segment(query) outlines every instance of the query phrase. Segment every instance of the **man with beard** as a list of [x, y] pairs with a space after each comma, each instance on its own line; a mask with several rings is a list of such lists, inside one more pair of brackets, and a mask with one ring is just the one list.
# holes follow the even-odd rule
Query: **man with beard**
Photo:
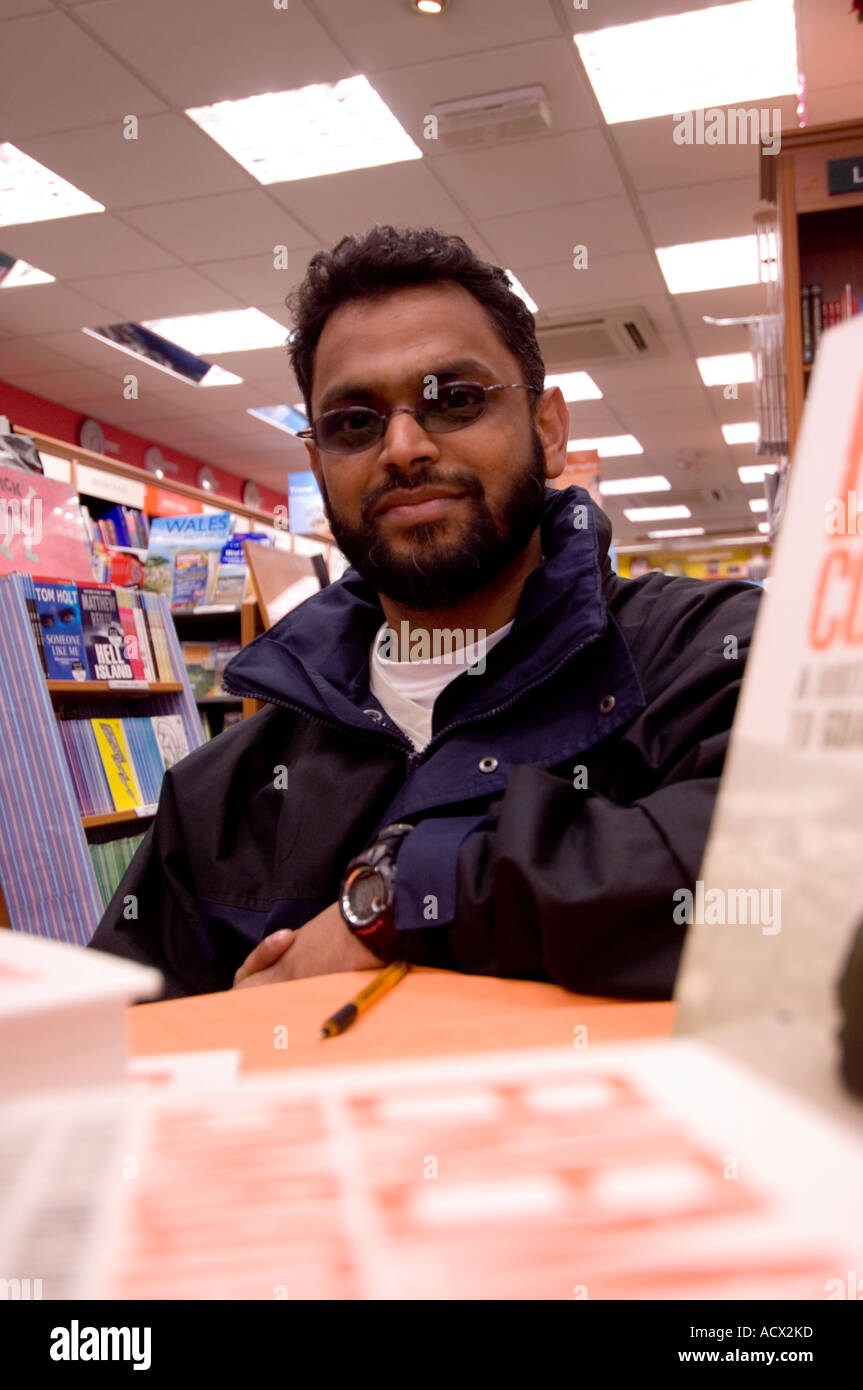
[[[654, 573], [624, 582], [610, 570], [610, 523], [583, 490], [545, 488], [565, 465], [570, 416], [559, 388], [547, 388], [532, 317], [499, 268], [481, 262], [460, 238], [433, 231], [379, 227], [314, 256], [295, 298], [290, 357], [311, 424], [303, 434], [333, 534], [353, 568], [242, 651], [227, 668], [225, 686], [268, 707], [168, 771], [156, 819], [90, 945], [157, 965], [166, 975], [166, 997], [373, 966], [396, 958], [471, 973], [555, 981], [575, 991], [638, 998], [670, 996], [685, 930], [674, 921], [674, 893], [697, 879], [757, 604], [758, 590], [744, 583], [708, 583]], [[416, 659], [436, 647], [446, 633], [447, 656]]]

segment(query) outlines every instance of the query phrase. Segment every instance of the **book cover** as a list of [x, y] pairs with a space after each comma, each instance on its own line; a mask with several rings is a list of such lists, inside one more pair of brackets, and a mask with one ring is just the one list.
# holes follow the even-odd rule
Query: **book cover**
[[47, 675], [49, 679], [85, 681], [87, 677], [87, 665], [77, 587], [74, 583], [38, 578], [33, 581], [36, 606], [40, 627]]
[[145, 590], [166, 597], [172, 609], [211, 603], [221, 552], [230, 537], [232, 517], [228, 511], [196, 515], [161, 517], [153, 518], [150, 528], [144, 582]]
[[151, 717], [151, 722], [164, 768], [169, 769], [186, 756], [189, 751], [188, 742], [181, 715], [160, 715]]
[[132, 668], [134, 680], [147, 680], [134, 613], [134, 596], [130, 590], [122, 587], [116, 590], [118, 609], [124, 637], [124, 653]]
[[124, 635], [115, 591], [109, 584], [78, 584], [81, 619], [87, 663], [91, 679], [103, 681], [114, 680], [132, 680], [134, 676], [132, 666], [126, 657]]
[[710, 1037], [719, 1029], [743, 1059], [822, 1103], [843, 1101], [839, 1081], [841, 1012], [838, 986], [863, 921], [863, 803], [860, 796], [863, 755], [863, 521], [859, 516], [863, 494], [863, 321], [856, 319], [825, 333], [808, 390], [766, 604], [762, 607], [747, 664], [710, 835], [694, 898], [669, 911], [689, 907], [689, 923], [677, 990], [677, 1029]]
[[156, 669], [151, 648], [146, 617], [142, 603], [140, 594], [132, 594], [133, 601], [132, 612], [138, 639], [139, 651], [144, 669], [144, 678], [149, 682], [157, 682]]
[[108, 781], [115, 809], [119, 811], [130, 809], [143, 804], [125, 738], [121, 718], [97, 717], [91, 721], [101, 759]]
[[158, 674], [157, 679], [162, 682], [173, 682], [175, 678], [170, 654], [162, 623], [162, 611], [157, 597], [149, 593], [142, 593], [141, 598], [146, 617], [151, 644]]

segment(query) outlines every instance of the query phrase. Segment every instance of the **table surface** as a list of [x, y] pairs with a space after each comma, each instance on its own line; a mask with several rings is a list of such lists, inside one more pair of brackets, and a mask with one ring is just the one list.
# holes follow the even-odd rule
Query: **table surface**
[[376, 971], [355, 971], [137, 1006], [127, 1010], [127, 1050], [130, 1056], [226, 1048], [241, 1049], [243, 1071], [273, 1070], [286, 1067], [340, 1064], [534, 1046], [581, 1046], [670, 1036], [674, 1005], [669, 1002], [630, 1002], [574, 994], [552, 984], [469, 975], [416, 967], [344, 1034], [321, 1041], [318, 1034], [325, 1019], [357, 994], [374, 976]]

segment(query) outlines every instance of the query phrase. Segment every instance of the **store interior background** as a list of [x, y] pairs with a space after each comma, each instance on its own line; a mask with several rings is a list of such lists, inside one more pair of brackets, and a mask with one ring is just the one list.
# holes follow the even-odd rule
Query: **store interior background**
[[[547, 371], [586, 370], [601, 396], [569, 403], [573, 448], [631, 436], [641, 451], [621, 454], [616, 443], [601, 445], [603, 482], [659, 474], [669, 490], [604, 495], [624, 574], [635, 557], [704, 577], [764, 554], [763, 515], [749, 505], [764, 497], [763, 482], [741, 482], [740, 467], [761, 463], [753, 442], [727, 443], [722, 427], [754, 421], [751, 383], [705, 385], [697, 359], [749, 351], [748, 328], [708, 326], [703, 315], [736, 318], [766, 313], [768, 286], [758, 282], [686, 293], [669, 292], [655, 249], [753, 235], [758, 209], [758, 146], [677, 144], [671, 115], [607, 122], [572, 35], [710, 8], [696, 0], [592, 0], [583, 9], [557, 0], [451, 0], [441, 15], [418, 15], [405, 0], [291, 0], [285, 8], [236, 0], [56, 0], [0, 0], [0, 141], [9, 143], [105, 206], [103, 212], [21, 223], [0, 214], [0, 252], [53, 276], [51, 283], [0, 286], [0, 416], [74, 444], [84, 419], [98, 420], [117, 460], [139, 466], [154, 443], [173, 466], [172, 480], [194, 484], [204, 464], [212, 470], [214, 499], [241, 500], [244, 483], [255, 482], [264, 511], [286, 502], [286, 473], [308, 468], [302, 443], [247, 412], [300, 401], [283, 345], [201, 355], [242, 381], [204, 389], [172, 378], [81, 332], [93, 326], [255, 308], [289, 331], [285, 300], [316, 250], [376, 222], [434, 226], [461, 235], [482, 256], [511, 270], [536, 304], [539, 331], [580, 318], [647, 323], [647, 350], [614, 359], [546, 360]], [[362, 73], [421, 151], [422, 158], [263, 185], [195, 124], [186, 110], [264, 93], [339, 81]], [[797, 63], [806, 92], [753, 91], [728, 103], [777, 110], [784, 130], [858, 118], [863, 112], [863, 31], [846, 0], [795, 0]], [[543, 87], [551, 119], [546, 133], [459, 152], [423, 135], [425, 118], [443, 103], [526, 87]], [[685, 505], [689, 518], [649, 523], [626, 518], [627, 508]], [[703, 527], [704, 536], [651, 542], [648, 530]], [[684, 108], [719, 105], [695, 84]], [[122, 383], [130, 370], [139, 377], [138, 399], [126, 399]], [[588, 268], [573, 268], [574, 247], [587, 247]], [[137, 117], [137, 139], [124, 139], [124, 121]], [[707, 55], [687, 52], [693, 76]], [[751, 53], [756, 69], [772, 55]]]

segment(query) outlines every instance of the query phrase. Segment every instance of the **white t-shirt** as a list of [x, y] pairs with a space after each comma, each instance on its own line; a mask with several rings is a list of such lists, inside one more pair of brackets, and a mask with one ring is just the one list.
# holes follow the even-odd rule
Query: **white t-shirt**
[[511, 621], [479, 642], [453, 650], [444, 649], [440, 655], [424, 659], [395, 661], [381, 651], [381, 643], [390, 627], [384, 622], [372, 642], [370, 658], [370, 690], [389, 716], [411, 740], [418, 751], [422, 750], [431, 739], [433, 708], [436, 699], [449, 683], [469, 667], [478, 663], [487, 652], [508, 634], [512, 626]]

